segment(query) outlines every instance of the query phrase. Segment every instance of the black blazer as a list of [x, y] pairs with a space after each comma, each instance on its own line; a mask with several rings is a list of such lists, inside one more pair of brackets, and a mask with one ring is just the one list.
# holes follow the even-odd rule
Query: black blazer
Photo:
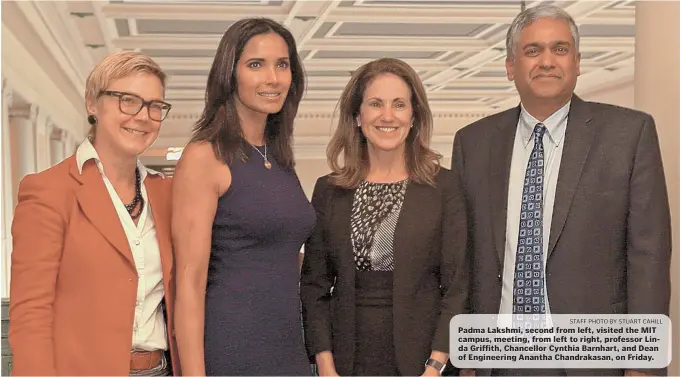
[[[449, 352], [449, 323], [453, 316], [463, 313], [467, 299], [469, 268], [466, 252], [466, 234], [464, 203], [458, 182], [448, 169], [442, 168], [436, 178], [436, 187], [411, 182], [408, 186], [395, 233], [394, 245], [395, 259], [393, 299], [395, 356], [400, 372], [405, 375], [421, 375], [424, 370], [424, 364], [432, 350]], [[355, 268], [350, 228], [350, 218], [355, 190], [347, 190], [331, 184], [327, 176], [317, 179], [312, 201], [317, 213], [317, 226], [306, 244], [301, 279], [301, 299], [307, 352], [312, 361], [317, 353], [327, 350], [332, 351], [337, 372], [342, 375], [352, 375], [354, 362], [355, 300]]]
[[[547, 257], [546, 280], [550, 309], [552, 314], [642, 314], [655, 313], [668, 315], [670, 298], [670, 268], [671, 240], [669, 203], [655, 124], [651, 116], [635, 110], [585, 101], [573, 95], [571, 103], [556, 191]], [[510, 165], [520, 106], [477, 121], [456, 133], [453, 150], [453, 171], [462, 178], [466, 192], [472, 264], [470, 303], [473, 313], [497, 314], [501, 299]], [[568, 375], [623, 375], [623, 371], [602, 369], [582, 370], [567, 370]]]

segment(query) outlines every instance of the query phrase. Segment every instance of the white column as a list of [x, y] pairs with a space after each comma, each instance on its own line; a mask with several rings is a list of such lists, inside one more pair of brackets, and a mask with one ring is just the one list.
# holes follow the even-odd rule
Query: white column
[[[680, 1], [637, 1], [636, 6], [635, 74], [634, 94], [635, 98], [635, 107], [654, 116], [658, 131], [670, 200], [673, 243], [677, 252], [680, 241], [680, 148], [680, 78], [680, 38]], [[672, 362], [668, 370], [669, 375], [680, 375], [680, 345], [677, 341], [680, 337], [680, 259], [677, 255], [672, 258], [671, 275], [672, 280], [671, 315], [674, 344], [672, 348]]]
[[14, 192], [12, 182], [12, 167], [16, 161], [12, 161], [9, 110], [12, 100], [12, 91], [7, 85], [3, 77], [2, 84], [2, 142], [1, 147], [2, 167], [0, 165], [2, 181], [1, 190], [2, 224], [1, 258], [2, 268], [2, 283], [0, 295], [4, 298], [9, 297], [9, 290], [11, 254], [12, 247], [11, 224], [13, 218], [14, 206]]
[[47, 115], [40, 111], [38, 111], [37, 117], [35, 122], [36, 130], [36, 171], [39, 172], [51, 167], [50, 148], [51, 119]]
[[64, 154], [65, 158], [71, 157], [76, 151], [78, 146], [79, 141], [77, 140], [76, 139], [72, 133], [67, 131], [66, 133], [65, 131], [64, 150]]
[[71, 148], [70, 150], [71, 137], [70, 133], [66, 130], [62, 130], [62, 155], [64, 159], [65, 159], [71, 156]]
[[11, 149], [12, 151], [12, 159], [17, 162], [13, 166], [13, 172], [12, 176], [13, 188], [13, 192], [16, 194], [20, 180], [26, 175], [37, 172], [37, 152], [36, 121], [38, 109], [36, 105], [23, 105], [13, 104], [9, 112], [11, 129], [10, 129], [12, 141]]
[[72, 154], [75, 153], [75, 142], [73, 137], [71, 133], [67, 131], [63, 131], [63, 155], [65, 159], [71, 157]]
[[50, 164], [55, 165], [61, 162], [64, 158], [64, 152], [65, 150], [63, 141], [64, 137], [64, 133], [63, 130], [55, 126], [51, 126], [50, 141]]

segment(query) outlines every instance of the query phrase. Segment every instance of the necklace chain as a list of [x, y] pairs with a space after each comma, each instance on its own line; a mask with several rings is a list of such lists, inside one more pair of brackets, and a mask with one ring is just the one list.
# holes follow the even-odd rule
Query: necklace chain
[[267, 158], [267, 145], [265, 142], [264, 149], [264, 154], [256, 147], [255, 146], [251, 144], [252, 147], [263, 157], [266, 162]]
[[251, 144], [252, 147], [263, 157], [264, 161], [264, 165], [267, 169], [271, 169], [271, 165], [272, 166], [267, 157], [267, 143], [265, 143], [264, 146], [264, 150], [265, 150], [264, 154], [256, 147], [255, 146]]

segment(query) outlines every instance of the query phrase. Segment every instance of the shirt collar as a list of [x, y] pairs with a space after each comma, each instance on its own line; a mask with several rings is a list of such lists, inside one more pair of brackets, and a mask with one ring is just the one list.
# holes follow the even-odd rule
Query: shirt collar
[[[101, 174], [104, 174], [101, 161], [96, 150], [88, 138], [86, 138], [79, 146], [76, 153], [76, 160], [79, 173], [82, 174], [83, 167], [86, 162], [92, 159], [94, 159]], [[138, 158], [137, 160], [137, 167], [140, 173], [140, 180], [143, 181], [148, 174], [161, 176], [161, 178], [165, 178], [164, 174], [144, 166]]]
[[539, 121], [526, 110], [523, 104], [521, 104], [520, 121], [520, 132], [525, 148], [533, 138], [534, 127], [535, 127], [537, 123], [543, 123], [546, 128], [546, 133], [555, 145], [559, 146], [563, 140], [565, 135], [567, 123], [567, 118], [569, 113], [571, 101], [569, 102], [549, 116], [545, 121], [541, 122]]

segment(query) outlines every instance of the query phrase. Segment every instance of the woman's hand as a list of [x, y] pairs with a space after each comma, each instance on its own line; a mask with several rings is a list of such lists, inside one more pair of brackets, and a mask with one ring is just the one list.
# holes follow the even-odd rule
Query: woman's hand
[[339, 376], [335, 368], [333, 357], [331, 351], [323, 351], [316, 354], [316, 360], [318, 371], [319, 376]]

